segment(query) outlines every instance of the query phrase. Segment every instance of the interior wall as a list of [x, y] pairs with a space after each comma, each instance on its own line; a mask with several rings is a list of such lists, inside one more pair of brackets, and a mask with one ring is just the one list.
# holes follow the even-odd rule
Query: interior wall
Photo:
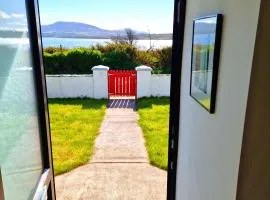
[[[177, 199], [182, 200], [231, 200], [236, 198], [236, 191], [241, 148], [249, 86], [253, 55], [258, 19], [260, 0], [188, 0], [187, 3], [184, 47], [181, 92], [181, 101], [179, 147], [177, 177]], [[216, 113], [211, 115], [189, 96], [190, 80], [192, 36], [192, 23], [194, 18], [215, 13], [220, 13], [224, 14], [223, 34], [222, 38], [221, 49], [220, 67], [217, 91]]]
[[270, 0], [262, 0], [257, 36], [254, 54], [249, 96], [248, 101], [246, 119], [242, 149], [239, 177], [238, 187], [237, 200], [252, 200], [256, 199], [261, 200], [270, 200], [270, 36], [270, 26], [269, 22], [270, 16]]

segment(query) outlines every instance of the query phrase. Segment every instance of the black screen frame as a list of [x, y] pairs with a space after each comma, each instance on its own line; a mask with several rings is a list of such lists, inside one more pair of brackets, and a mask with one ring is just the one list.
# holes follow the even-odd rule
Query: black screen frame
[[185, 26], [186, 8], [186, 0], [175, 0], [174, 5], [173, 33], [172, 59], [171, 79], [170, 98], [170, 109], [169, 130], [168, 163], [167, 188], [167, 200], [176, 200], [176, 193], [177, 187], [176, 189], [177, 168], [178, 148], [180, 117], [180, 100], [181, 88], [182, 66], [183, 53], [184, 39]]

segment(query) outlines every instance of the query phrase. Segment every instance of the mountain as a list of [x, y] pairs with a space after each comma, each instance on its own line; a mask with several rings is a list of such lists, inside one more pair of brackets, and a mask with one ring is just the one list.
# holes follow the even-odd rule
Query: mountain
[[[102, 39], [120, 36], [121, 37], [125, 37], [126, 35], [125, 30], [108, 30], [104, 29], [91, 25], [82, 23], [74, 22], [56, 22], [56, 23], [49, 25], [44, 25], [41, 27], [43, 36], [52, 37], [66, 37], [93, 38], [102, 38]], [[135, 31], [134, 30], [135, 34], [144, 34], [143, 32]]]
[[[114, 37], [126, 37], [125, 29], [115, 30], [108, 30], [104, 29], [91, 25], [82, 23], [74, 22], [58, 22], [48, 25], [43, 25], [41, 28], [43, 37], [48, 37], [71, 38], [81, 38], [104, 39], [110, 39]], [[215, 29], [215, 24], [205, 23], [198, 23], [196, 27], [195, 33], [200, 34], [214, 33]], [[0, 38], [19, 38], [23, 36], [28, 34], [21, 31], [11, 30], [0, 30]], [[151, 34], [151, 40], [172, 40], [172, 33], [163, 33], [161, 34]], [[144, 40], [149, 40], [150, 37], [148, 33], [139, 31], [133, 30], [137, 39]]]
[[[91, 25], [82, 23], [74, 22], [56, 22], [56, 23], [48, 25], [43, 25], [41, 28], [43, 37], [52, 37], [73, 38], [82, 38], [103, 39], [110, 39], [114, 37], [126, 37], [126, 33], [124, 29], [116, 30], [108, 30], [104, 29]], [[149, 34], [145, 32], [141, 32], [139, 31], [133, 30], [135, 34], [138, 39], [149, 39]], [[171, 39], [171, 34], [153, 34], [152, 40], [153, 39]]]
[[72, 22], [57, 22], [55, 23], [50, 25], [46, 25], [42, 26], [42, 30], [45, 32], [67, 32], [65, 33], [71, 32], [75, 32], [73, 31], [80, 32], [96, 32], [94, 31], [103, 32], [107, 32], [106, 30], [99, 28], [95, 26], [82, 23]]
[[1, 30], [0, 28], [0, 38], [18, 38], [27, 37], [28, 35], [28, 33], [24, 33], [23, 31], [9, 30]]

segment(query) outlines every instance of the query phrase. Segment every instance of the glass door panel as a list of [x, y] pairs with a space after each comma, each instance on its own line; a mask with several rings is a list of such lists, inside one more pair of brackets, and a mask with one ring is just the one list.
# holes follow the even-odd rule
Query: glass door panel
[[35, 85], [35, 76], [32, 61], [33, 60], [30, 49], [30, 42], [28, 34], [27, 17], [26, 9], [24, 0], [2, 0], [0, 3], [0, 165], [1, 175], [5, 200], [19, 200], [32, 199], [43, 170], [40, 131], [38, 111], [37, 93]]

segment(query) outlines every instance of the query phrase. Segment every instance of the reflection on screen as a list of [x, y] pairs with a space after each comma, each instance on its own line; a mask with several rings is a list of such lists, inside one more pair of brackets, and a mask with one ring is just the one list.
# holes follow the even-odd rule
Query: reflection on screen
[[0, 160], [0, 167], [2, 176], [5, 200], [26, 199], [32, 199], [35, 188], [38, 182], [43, 169], [41, 157], [41, 153], [39, 133], [40, 133], [37, 111], [36, 90], [35, 92], [34, 76], [29, 40], [27, 30], [27, 24], [25, 6], [25, 1], [12, 0], [12, 2], [5, 0], [0, 3], [1, 7], [0, 14], [0, 58], [1, 62], [0, 73]]

